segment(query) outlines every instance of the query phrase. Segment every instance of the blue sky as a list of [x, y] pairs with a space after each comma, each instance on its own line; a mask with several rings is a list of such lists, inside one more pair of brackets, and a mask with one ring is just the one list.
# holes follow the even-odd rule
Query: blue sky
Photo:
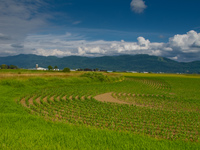
[[130, 54], [132, 55], [139, 54], [146, 54], [166, 57], [178, 61], [189, 61], [200, 60], [200, 8], [200, 0], [111, 0], [37, 0], [0, 0], [0, 56], [5, 56], [21, 54], [34, 54], [48, 56], [56, 56], [60, 57], [73, 55], [98, 57], [99, 56], [104, 56]]

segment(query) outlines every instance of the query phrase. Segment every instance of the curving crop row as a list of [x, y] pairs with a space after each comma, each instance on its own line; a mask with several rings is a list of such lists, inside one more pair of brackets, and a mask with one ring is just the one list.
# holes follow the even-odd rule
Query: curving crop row
[[173, 96], [175, 95], [167, 95], [149, 94], [141, 94], [123, 93], [112, 93], [112, 96], [119, 100], [138, 106], [147, 107], [156, 109], [167, 110], [176, 111], [180, 112], [181, 111], [196, 112], [200, 113], [200, 107], [198, 104], [186, 103], [187, 102], [181, 103], [176, 100], [180, 98]]
[[[43, 92], [24, 97], [20, 99], [22, 106], [26, 107], [26, 110], [33, 114], [38, 115], [48, 120], [57, 121], [79, 125], [93, 126], [97, 128], [131, 132], [135, 134], [142, 134], [151, 136], [156, 138], [160, 138], [172, 140], [178, 139], [179, 140], [200, 142], [200, 117], [199, 112], [192, 109], [192, 107], [187, 107], [186, 110], [178, 108], [185, 106], [180, 103], [174, 103], [174, 107], [175, 105], [180, 106], [175, 109], [169, 106], [173, 104], [174, 99], [163, 95], [135, 94], [131, 93], [114, 93], [113, 96], [121, 100], [129, 102], [129, 104], [106, 103], [100, 102], [96, 100], [88, 93], [84, 94], [85, 91], [76, 90], [68, 91], [64, 88], [64, 89], [59, 88], [55, 90], [50, 89]], [[168, 105], [164, 105], [165, 99], [170, 99]], [[146, 107], [138, 107], [138, 105], [144, 106]], [[174, 111], [177, 109], [178, 111]]]

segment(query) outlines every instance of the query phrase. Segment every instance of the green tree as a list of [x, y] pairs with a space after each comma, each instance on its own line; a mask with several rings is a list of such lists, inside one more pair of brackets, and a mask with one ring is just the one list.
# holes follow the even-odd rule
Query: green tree
[[48, 67], [48, 70], [52, 70], [53, 68], [50, 64]]
[[55, 66], [54, 69], [58, 69], [58, 66]]
[[69, 68], [65, 68], [64, 67], [63, 72], [70, 72], [70, 69]]
[[6, 64], [2, 64], [0, 67], [2, 69], [8, 69], [8, 66]]
[[18, 69], [18, 67], [14, 65], [10, 65], [9, 68], [12, 69]]

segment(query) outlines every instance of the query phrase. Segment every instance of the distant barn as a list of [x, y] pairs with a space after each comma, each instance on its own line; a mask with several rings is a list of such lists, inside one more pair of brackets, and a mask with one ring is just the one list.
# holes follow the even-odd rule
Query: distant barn
[[48, 70], [45, 68], [39, 67], [38, 63], [37, 65], [36, 63], [36, 70]]

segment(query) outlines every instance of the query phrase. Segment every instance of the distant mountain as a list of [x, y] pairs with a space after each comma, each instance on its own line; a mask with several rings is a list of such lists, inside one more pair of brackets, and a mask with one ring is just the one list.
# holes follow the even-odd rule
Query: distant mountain
[[29, 54], [28, 55], [22, 54], [18, 55], [5, 57], [0, 57], [0, 64], [15, 65], [19, 67], [20, 68], [35, 68], [36, 63], [37, 64], [41, 67], [47, 68], [49, 65], [54, 66], [52, 67], [57, 66], [61, 69], [65, 67], [67, 67], [72, 69], [83, 68], [81, 69], [88, 68], [94, 69], [96, 68], [104, 70], [119, 71], [124, 71], [151, 72], [180, 73], [200, 73], [200, 61], [191, 62], [185, 63], [187, 62], [177, 62], [167, 58], [154, 56], [144, 55], [126, 55], [114, 56], [94, 57], [89, 57], [71, 56], [60, 58], [53, 56], [48, 56], [48, 57]]

